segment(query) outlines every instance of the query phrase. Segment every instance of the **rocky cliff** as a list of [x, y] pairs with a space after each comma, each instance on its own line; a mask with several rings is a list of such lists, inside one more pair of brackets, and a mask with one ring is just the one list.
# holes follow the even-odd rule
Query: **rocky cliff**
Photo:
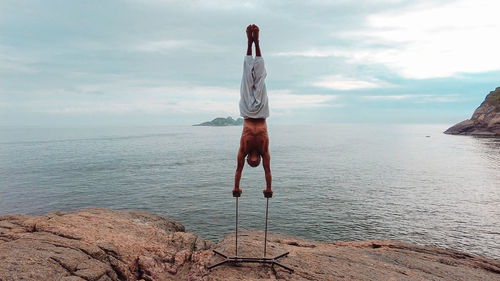
[[500, 136], [500, 87], [496, 87], [495, 91], [490, 92], [482, 103], [475, 111], [470, 119], [461, 122], [447, 129], [444, 133], [448, 134], [463, 135], [490, 136]]
[[242, 118], [238, 118], [235, 120], [231, 117], [224, 118], [218, 117], [220, 118], [216, 118], [211, 121], [206, 122], [198, 124], [192, 125], [195, 126], [239, 126], [243, 125], [244, 121]]
[[[290, 255], [279, 261], [295, 269], [293, 275], [280, 268], [249, 264], [217, 267], [209, 271], [206, 266], [221, 260], [215, 257], [210, 249], [216, 249], [230, 255], [234, 253], [234, 234], [229, 234], [216, 244], [184, 230], [182, 225], [170, 219], [145, 212], [128, 210], [117, 211], [96, 208], [67, 212], [55, 212], [40, 216], [33, 216], [16, 214], [0, 216], [0, 281], [21, 280], [105, 281], [116, 280], [277, 280], [491, 280], [500, 280], [500, 261], [468, 254], [453, 250], [430, 246], [422, 246], [394, 241], [333, 242], [329, 243], [309, 241], [286, 235], [271, 233], [268, 237], [268, 256], [274, 256], [289, 251]], [[263, 233], [259, 231], [243, 231], [239, 237], [239, 251], [241, 256], [261, 256], [263, 247]]]

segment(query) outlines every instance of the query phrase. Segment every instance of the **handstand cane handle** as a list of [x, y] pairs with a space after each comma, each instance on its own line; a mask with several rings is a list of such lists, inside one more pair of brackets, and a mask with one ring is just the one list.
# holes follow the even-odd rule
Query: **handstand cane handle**
[[272, 198], [273, 192], [274, 191], [270, 190], [264, 189], [266, 190], [263, 190], [264, 197], [267, 198]]
[[242, 191], [241, 189], [233, 189], [232, 192], [233, 197], [241, 197]]

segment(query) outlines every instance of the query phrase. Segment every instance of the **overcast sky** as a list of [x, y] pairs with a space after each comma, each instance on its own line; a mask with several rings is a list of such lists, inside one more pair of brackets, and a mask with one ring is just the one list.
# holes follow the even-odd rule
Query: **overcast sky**
[[249, 24], [258, 24], [261, 30], [261, 46], [268, 73], [267, 84], [271, 113], [269, 123], [355, 123], [360, 122], [395, 123], [455, 123], [468, 118], [488, 93], [500, 85], [500, 23], [498, 16], [500, 0], [435, 1], [348, 1], [311, 0], [307, 1], [245, 1], [227, 0], [205, 1], [184, 0], [58, 1], [0, 0], [0, 126], [89, 126], [112, 125], [187, 125], [226, 116], [238, 116], [239, 87], [246, 46], [245, 28]]

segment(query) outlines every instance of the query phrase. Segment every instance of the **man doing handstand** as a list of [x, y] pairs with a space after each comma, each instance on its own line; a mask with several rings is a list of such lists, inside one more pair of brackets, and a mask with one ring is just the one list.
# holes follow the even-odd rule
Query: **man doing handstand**
[[[270, 165], [269, 140], [267, 130], [266, 119], [269, 115], [268, 99], [265, 84], [266, 72], [259, 44], [259, 28], [255, 25], [249, 25], [246, 30], [248, 42], [247, 52], [244, 59], [243, 70], [243, 74], [240, 91], [240, 114], [244, 119], [244, 125], [241, 137], [237, 160], [237, 167], [235, 175], [235, 183], [232, 196], [239, 197], [242, 191], [239, 187], [241, 176], [246, 156], [248, 165], [254, 167], [258, 167], [262, 156], [263, 167], [265, 172], [266, 188], [263, 192], [266, 198], [272, 197], [272, 190], [271, 186], [272, 180]], [[255, 58], [252, 57], [252, 44], [255, 44], [256, 54]]]

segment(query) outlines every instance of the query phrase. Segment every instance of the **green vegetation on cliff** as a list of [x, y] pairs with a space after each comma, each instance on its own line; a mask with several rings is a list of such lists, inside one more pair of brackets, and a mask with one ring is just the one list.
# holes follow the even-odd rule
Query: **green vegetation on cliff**
[[481, 106], [484, 104], [488, 104], [494, 106], [495, 106], [495, 110], [496, 112], [500, 112], [500, 87], [497, 87], [495, 90], [490, 92], [485, 99], [481, 105]]

